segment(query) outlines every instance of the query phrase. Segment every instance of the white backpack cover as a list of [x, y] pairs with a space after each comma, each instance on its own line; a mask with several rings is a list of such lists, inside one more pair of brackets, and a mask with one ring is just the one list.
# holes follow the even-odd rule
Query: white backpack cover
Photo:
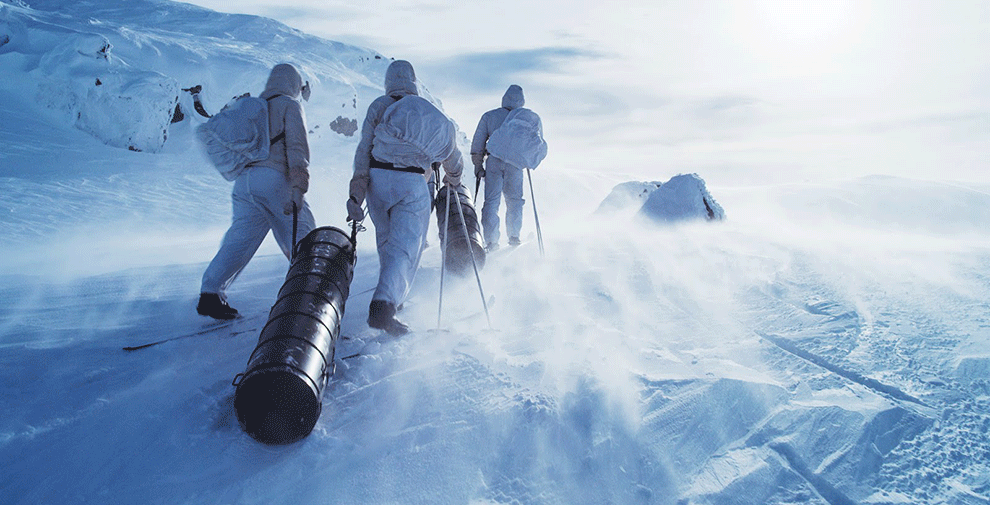
[[503, 123], [495, 130], [487, 141], [486, 148], [489, 154], [519, 168], [526, 168], [535, 169], [547, 155], [547, 144], [543, 138], [542, 124], [539, 116], [530, 109], [520, 107], [510, 111]]
[[267, 100], [256, 97], [245, 96], [234, 100], [206, 122], [196, 127], [196, 135], [206, 155], [215, 167], [226, 180], [233, 181], [244, 169], [250, 163], [267, 159], [270, 151], [270, 143]]
[[455, 128], [451, 120], [426, 99], [416, 95], [407, 95], [393, 103], [385, 110], [382, 120], [375, 129], [372, 151], [372, 155], [380, 161], [392, 163], [399, 166], [424, 168], [428, 173], [431, 164], [445, 160], [455, 149]]

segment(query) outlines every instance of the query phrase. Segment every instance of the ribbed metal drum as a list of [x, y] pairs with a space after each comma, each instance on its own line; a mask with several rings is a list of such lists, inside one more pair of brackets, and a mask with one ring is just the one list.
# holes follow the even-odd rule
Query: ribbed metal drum
[[[486, 255], [483, 235], [478, 217], [467, 189], [462, 184], [450, 191], [451, 197], [448, 214], [447, 202], [448, 186], [444, 185], [438, 192], [436, 200], [436, 211], [440, 242], [443, 247], [445, 234], [449, 233], [446, 254], [446, 268], [456, 275], [463, 275], [472, 271], [471, 251], [474, 250], [474, 258], [477, 263], [479, 270], [484, 266]], [[460, 213], [457, 207], [460, 201]], [[464, 233], [467, 228], [467, 237]]]
[[311, 432], [321, 413], [323, 391], [332, 372], [335, 346], [353, 273], [356, 255], [354, 244], [345, 232], [333, 227], [321, 227], [312, 231], [298, 243], [285, 281], [271, 310], [268, 321], [261, 332], [258, 344], [248, 360], [246, 372], [237, 376], [234, 381], [236, 388], [234, 405], [240, 425], [253, 438], [266, 444], [288, 444], [301, 439]]

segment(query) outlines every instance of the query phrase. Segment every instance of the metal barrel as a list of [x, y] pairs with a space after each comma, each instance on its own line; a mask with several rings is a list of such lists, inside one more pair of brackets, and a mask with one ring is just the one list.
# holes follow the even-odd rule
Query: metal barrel
[[270, 313], [268, 321], [261, 331], [258, 344], [248, 360], [246, 371], [234, 378], [235, 392], [234, 404], [239, 424], [253, 438], [267, 444], [287, 444], [300, 440], [311, 432], [321, 413], [323, 392], [333, 369], [335, 345], [338, 336], [355, 264], [355, 245], [343, 230], [332, 227], [322, 227], [313, 230], [297, 244], [286, 278]]
[[[483, 236], [479, 219], [467, 190], [462, 184], [450, 191], [452, 199], [449, 206], [449, 215], [445, 215], [447, 208], [448, 185], [444, 185], [438, 192], [436, 200], [436, 212], [441, 247], [444, 242], [445, 234], [449, 233], [446, 254], [446, 268], [455, 275], [464, 275], [472, 271], [472, 263], [471, 250], [474, 250], [474, 258], [480, 270], [484, 265], [486, 256]], [[459, 213], [457, 202], [460, 202], [461, 211]], [[466, 237], [464, 230], [465, 224], [468, 232]], [[463, 212], [463, 224], [461, 218]]]

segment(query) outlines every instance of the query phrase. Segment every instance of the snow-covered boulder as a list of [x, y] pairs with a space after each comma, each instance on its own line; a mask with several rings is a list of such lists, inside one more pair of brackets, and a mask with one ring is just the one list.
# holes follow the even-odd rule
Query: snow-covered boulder
[[675, 222], [695, 219], [710, 220], [722, 220], [726, 217], [724, 211], [707, 190], [704, 180], [696, 174], [680, 174], [663, 183], [656, 181], [645, 182], [633, 181], [622, 183], [614, 187], [612, 191], [602, 202], [596, 211], [597, 214], [614, 216], [618, 214], [639, 214], [655, 221], [668, 222]]
[[684, 174], [675, 176], [651, 193], [641, 209], [640, 214], [662, 222], [674, 222], [694, 219], [715, 220], [723, 220], [725, 216], [724, 211], [707, 190], [704, 180], [696, 174]]
[[614, 187], [610, 194], [603, 200], [596, 211], [599, 214], [606, 214], [626, 211], [632, 213], [641, 208], [648, 198], [650, 194], [663, 184], [658, 181], [645, 182], [635, 181], [628, 181], [620, 184]]
[[9, 81], [2, 87], [16, 93], [52, 112], [54, 121], [68, 123], [112, 146], [140, 151], [158, 152], [163, 147], [179, 90], [175, 80], [158, 72], [135, 67], [112, 55], [113, 44], [107, 36], [53, 23], [42, 22], [35, 18], [36, 12], [26, 8], [0, 4], [0, 65], [13, 71], [4, 77]]
[[178, 97], [178, 85], [175, 80], [156, 72], [134, 68], [111, 56], [112, 44], [100, 34], [70, 34], [63, 42], [41, 57], [35, 100], [47, 107], [65, 114], [75, 127], [92, 135], [109, 145], [139, 151], [159, 152], [165, 141], [173, 110]]
[[13, 20], [7, 12], [8, 8], [0, 3], [0, 55], [14, 51], [16, 47], [26, 39], [26, 32], [22, 23]]

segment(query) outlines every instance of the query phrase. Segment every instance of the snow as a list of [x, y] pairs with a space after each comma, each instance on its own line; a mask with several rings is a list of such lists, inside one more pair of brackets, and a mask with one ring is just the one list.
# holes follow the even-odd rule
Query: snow
[[[287, 263], [270, 238], [227, 293], [244, 317], [223, 329], [187, 337], [214, 324], [194, 313], [200, 278], [228, 223], [230, 187], [201, 155], [191, 132], [200, 121], [182, 88], [203, 83], [206, 109], [214, 112], [235, 94], [260, 92], [272, 64], [285, 60], [298, 64], [315, 88], [306, 108], [313, 159], [310, 199], [318, 224], [345, 227], [345, 192], [357, 137], [338, 132], [378, 95], [388, 59], [375, 52], [319, 39], [262, 18], [221, 14], [180, 3], [147, 0], [72, 2], [0, 1], [0, 126], [0, 497], [4, 503], [472, 503], [840, 504], [851, 503], [981, 504], [990, 502], [990, 347], [986, 320], [990, 295], [990, 182], [957, 181], [878, 176], [784, 185], [732, 186], [697, 173], [693, 193], [714, 196], [726, 219], [652, 223], [596, 208], [640, 208], [667, 184], [597, 167], [543, 166], [532, 176], [547, 254], [540, 258], [528, 195], [523, 246], [488, 260], [480, 275], [486, 295], [494, 295], [489, 329], [475, 279], [446, 280], [441, 328], [436, 330], [441, 260], [435, 226], [403, 318], [415, 331], [399, 340], [383, 337], [364, 323], [378, 268], [371, 229], [358, 237], [358, 262], [321, 418], [308, 438], [287, 446], [262, 446], [241, 431], [234, 414], [232, 378], [243, 370], [286, 272]], [[157, 145], [158, 113], [175, 99], [187, 113]], [[664, 181], [695, 168], [659, 167], [649, 178]], [[185, 337], [131, 353], [121, 348], [174, 337]]]
[[674, 177], [651, 192], [642, 207], [640, 213], [658, 221], [670, 223], [694, 219], [716, 221], [725, 219], [725, 212], [707, 190], [704, 180], [696, 174], [681, 174]]

